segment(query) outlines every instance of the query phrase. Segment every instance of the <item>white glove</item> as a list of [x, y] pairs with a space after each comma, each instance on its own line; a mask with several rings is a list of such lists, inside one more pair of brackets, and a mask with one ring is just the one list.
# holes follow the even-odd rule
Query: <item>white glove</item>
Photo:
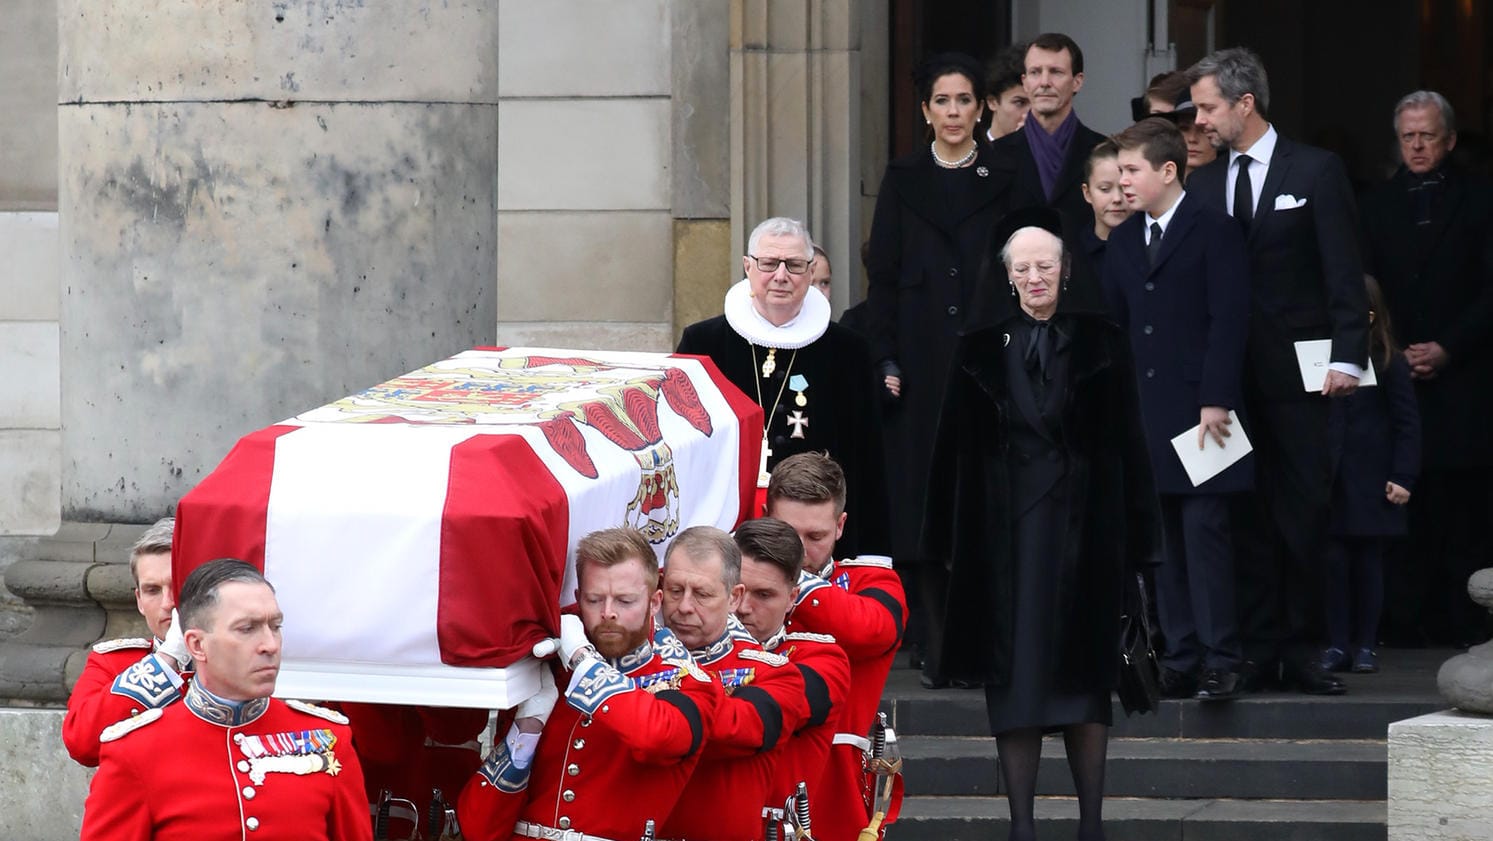
[[178, 672], [185, 670], [191, 665], [192, 659], [186, 648], [180, 620], [177, 610], [173, 608], [171, 616], [171, 622], [165, 638], [158, 647], [158, 652], [175, 661]]
[[550, 666], [546, 664], [540, 664], [540, 688], [534, 695], [520, 703], [515, 711], [515, 720], [536, 718], [542, 726], [548, 719], [558, 699], [559, 695]]
[[585, 632], [583, 623], [579, 616], [567, 614], [561, 617], [560, 647], [562, 663], [573, 670], [579, 654], [587, 653], [594, 653], [594, 649]]

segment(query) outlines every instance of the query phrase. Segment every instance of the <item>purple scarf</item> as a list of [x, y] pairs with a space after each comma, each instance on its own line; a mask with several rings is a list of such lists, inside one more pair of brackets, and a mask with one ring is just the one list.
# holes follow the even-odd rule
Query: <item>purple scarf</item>
[[1078, 125], [1076, 110], [1070, 109], [1070, 113], [1060, 125], [1055, 133], [1050, 135], [1042, 128], [1033, 114], [1023, 126], [1036, 166], [1045, 197], [1051, 203], [1057, 180], [1062, 170], [1070, 146]]

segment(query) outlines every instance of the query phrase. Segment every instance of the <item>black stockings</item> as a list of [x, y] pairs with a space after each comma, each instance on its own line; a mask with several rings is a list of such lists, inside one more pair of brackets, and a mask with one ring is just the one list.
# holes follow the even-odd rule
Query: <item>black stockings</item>
[[[1082, 723], [1063, 727], [1065, 749], [1079, 802], [1078, 841], [1103, 841], [1102, 818], [1102, 796], [1109, 727], [1099, 723]], [[1041, 754], [1042, 734], [1036, 727], [998, 733], [997, 742], [1000, 767], [1006, 784], [1010, 815], [1010, 841], [1035, 841], [1034, 803], [1037, 777]]]

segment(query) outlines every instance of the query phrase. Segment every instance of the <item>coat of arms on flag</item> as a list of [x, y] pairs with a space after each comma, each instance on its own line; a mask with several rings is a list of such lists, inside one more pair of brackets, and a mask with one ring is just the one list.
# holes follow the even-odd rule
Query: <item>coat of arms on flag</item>
[[[703, 523], [730, 529], [748, 511], [754, 490], [761, 410], [702, 359], [643, 353], [525, 349], [473, 349], [247, 435], [179, 505], [174, 567], [177, 582], [199, 563], [221, 556], [240, 557], [263, 567], [287, 616], [280, 693], [329, 699], [487, 706], [525, 694], [516, 684], [494, 691], [533, 643], [557, 629], [559, 608], [574, 599], [573, 544], [597, 528], [632, 524], [660, 549], [682, 527]], [[399, 677], [421, 677], [425, 688], [412, 695]], [[444, 680], [461, 690], [431, 693]]]

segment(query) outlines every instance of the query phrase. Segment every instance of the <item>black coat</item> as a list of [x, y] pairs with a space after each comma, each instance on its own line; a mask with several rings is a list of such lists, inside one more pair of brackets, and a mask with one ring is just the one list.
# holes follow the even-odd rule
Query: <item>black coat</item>
[[[1294, 341], [1332, 338], [1332, 361], [1364, 366], [1368, 358], [1368, 307], [1358, 242], [1355, 204], [1344, 166], [1335, 154], [1279, 136], [1247, 237], [1253, 291], [1247, 370], [1258, 396], [1267, 402], [1297, 402], [1316, 398], [1304, 391]], [[1186, 189], [1203, 203], [1225, 213], [1229, 155], [1223, 153], [1214, 161], [1189, 176]], [[1275, 209], [1286, 196], [1306, 203], [1291, 209]], [[1325, 429], [1311, 431], [1318, 446]]]
[[[1060, 313], [1053, 321], [1071, 333], [1070, 358], [1060, 425], [1061, 454], [1067, 466], [1062, 493], [1069, 494], [1068, 553], [1050, 562], [1060, 567], [1059, 604], [1053, 614], [1066, 624], [1058, 631], [1058, 673], [1067, 677], [1063, 690], [1102, 691], [1113, 687], [1117, 676], [1118, 626], [1125, 576], [1154, 562], [1160, 545], [1155, 492], [1140, 425], [1135, 378], [1126, 335], [1104, 316]], [[1010, 419], [1018, 410], [1008, 387], [1002, 354], [1024, 352], [1004, 340], [1010, 329], [1006, 322], [968, 334], [961, 340], [938, 427], [924, 527], [925, 556], [949, 565], [942, 669], [947, 678], [1007, 684], [1012, 656], [1014, 571], [1011, 518], [1027, 501], [1013, 498], [1009, 458]]]
[[1420, 421], [1407, 360], [1397, 353], [1387, 367], [1375, 360], [1378, 386], [1358, 389], [1353, 395], [1332, 402], [1329, 426], [1333, 461], [1337, 465], [1332, 502], [1332, 534], [1363, 536], [1399, 536], [1408, 533], [1407, 507], [1390, 504], [1385, 495], [1386, 480], [1413, 491], [1420, 471]]
[[1493, 440], [1485, 431], [1486, 419], [1493, 410], [1493, 182], [1448, 168], [1441, 210], [1424, 233], [1415, 229], [1408, 190], [1409, 174], [1403, 169], [1365, 199], [1363, 207], [1364, 256], [1367, 271], [1379, 279], [1400, 345], [1436, 341], [1449, 354], [1450, 362], [1434, 379], [1415, 382], [1424, 430], [1424, 457], [1428, 468], [1485, 468], [1493, 464]]
[[[886, 410], [887, 466], [890, 492], [900, 512], [893, 523], [894, 555], [901, 561], [916, 561], [918, 514], [923, 508], [925, 478], [937, 414], [958, 332], [964, 328], [993, 224], [1005, 210], [1005, 195], [1012, 177], [1011, 169], [997, 166], [988, 147], [982, 144], [974, 165], [958, 172], [940, 171], [927, 149], [893, 161], [888, 165], [878, 194], [867, 262], [869, 280], [865, 322], [876, 361], [894, 361], [902, 375], [901, 398], [890, 402]], [[960, 194], [964, 200], [953, 204], [939, 179], [972, 177], [973, 188]]]
[[992, 145], [995, 154], [1009, 160], [1014, 176], [1010, 200], [1010, 209], [1038, 206], [1052, 206], [1064, 215], [1065, 240], [1070, 243], [1077, 242], [1078, 232], [1084, 228], [1092, 230], [1094, 222], [1092, 208], [1082, 195], [1081, 184], [1085, 165], [1095, 146], [1105, 140], [1105, 136], [1078, 122], [1050, 201], [1045, 194], [1026, 133], [1028, 129], [1041, 130], [1032, 117], [1022, 129], [997, 139]]
[[[844, 468], [847, 486], [847, 520], [844, 533], [836, 545], [836, 557], [864, 554], [888, 554], [887, 502], [877, 388], [865, 339], [832, 321], [821, 337], [798, 351], [780, 350], [776, 354], [776, 370], [769, 379], [760, 377], [761, 349], [754, 358], [752, 345], [729, 325], [724, 314], [686, 327], [676, 352], [707, 356], [736, 387], [770, 413], [776, 400], [778, 410], [768, 422], [768, 438], [772, 454], [768, 461], [769, 471], [787, 456], [809, 451], [825, 451]], [[807, 379], [806, 406], [798, 407], [794, 391], [784, 387], [792, 358], [791, 374]], [[809, 419], [801, 438], [793, 438], [795, 415]]]
[[1102, 275], [1117, 319], [1130, 335], [1140, 387], [1140, 403], [1158, 491], [1165, 494], [1228, 493], [1249, 490], [1253, 485], [1253, 460], [1250, 455], [1200, 486], [1193, 486], [1171, 444], [1172, 437], [1198, 424], [1202, 406], [1218, 406], [1244, 413], [1242, 381], [1248, 326], [1250, 293], [1247, 255], [1241, 230], [1231, 217], [1184, 194], [1164, 233], [1156, 264], [1149, 264], [1144, 238], [1145, 214], [1137, 212], [1110, 233]]

